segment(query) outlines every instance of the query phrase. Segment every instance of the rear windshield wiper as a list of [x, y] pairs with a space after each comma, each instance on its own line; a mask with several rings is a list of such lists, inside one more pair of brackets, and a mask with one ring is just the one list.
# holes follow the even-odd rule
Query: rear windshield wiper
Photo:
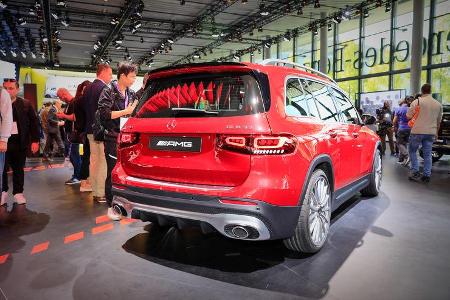
[[171, 108], [171, 113], [172, 111], [173, 116], [197, 116], [195, 115], [202, 116], [215, 116], [219, 114], [219, 111], [211, 111], [202, 109], [186, 108]]

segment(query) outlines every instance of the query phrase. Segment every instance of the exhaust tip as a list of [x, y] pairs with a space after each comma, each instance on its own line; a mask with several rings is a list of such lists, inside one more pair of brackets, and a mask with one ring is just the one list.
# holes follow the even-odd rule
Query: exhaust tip
[[113, 211], [114, 209], [115, 213], [126, 217], [127, 215], [127, 213], [125, 209], [121, 206], [117, 204], [114, 204], [113, 207]]
[[232, 232], [233, 236], [237, 238], [242, 239], [248, 238], [249, 234], [248, 230], [245, 228], [241, 226], [235, 226], [231, 229], [231, 234]]

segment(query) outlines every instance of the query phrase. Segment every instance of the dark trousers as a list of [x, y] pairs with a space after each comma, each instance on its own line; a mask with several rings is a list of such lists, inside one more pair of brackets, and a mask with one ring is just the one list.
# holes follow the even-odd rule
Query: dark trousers
[[105, 140], [104, 145], [105, 156], [107, 164], [107, 176], [105, 182], [105, 197], [107, 201], [108, 206], [111, 207], [112, 203], [112, 180], [111, 175], [112, 171], [115, 166], [117, 159], [117, 143], [114, 141], [106, 141]]
[[391, 153], [391, 154], [395, 153], [394, 144], [394, 132], [392, 127], [390, 127], [380, 133], [379, 136], [381, 140], [382, 152], [384, 155], [386, 148], [386, 136], [388, 137], [389, 141], [389, 145]]
[[81, 157], [79, 153], [79, 145], [81, 144], [75, 144], [71, 143], [69, 147], [70, 147], [70, 162], [72, 163], [74, 170], [74, 172], [72, 176], [73, 178], [80, 179], [81, 175], [81, 166], [82, 162]]
[[44, 151], [44, 156], [49, 157], [53, 156], [53, 143], [57, 142], [58, 150], [58, 154], [62, 155], [64, 152], [64, 145], [60, 135], [57, 131], [56, 133], [47, 133], [47, 137], [45, 146]]
[[82, 180], [86, 180], [89, 178], [89, 174], [90, 154], [90, 148], [89, 141], [86, 136], [84, 143], [83, 144], [83, 153], [81, 163], [80, 178], [78, 179]]
[[9, 190], [7, 172], [10, 166], [13, 173], [13, 195], [23, 193], [24, 181], [24, 169], [26, 158], [26, 150], [16, 150], [12, 151], [8, 150], [6, 153], [5, 162], [5, 166], [3, 172], [2, 192], [6, 192]]

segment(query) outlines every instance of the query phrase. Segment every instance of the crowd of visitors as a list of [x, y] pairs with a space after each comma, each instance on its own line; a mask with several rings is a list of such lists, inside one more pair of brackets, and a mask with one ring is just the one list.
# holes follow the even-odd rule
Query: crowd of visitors
[[[66, 155], [73, 166], [73, 174], [65, 183], [69, 185], [80, 184], [80, 192], [91, 192], [94, 201], [108, 204], [108, 217], [113, 220], [120, 220], [121, 216], [111, 208], [112, 198], [111, 172], [115, 165], [117, 157], [117, 139], [121, 126], [137, 105], [138, 100], [142, 95], [148, 79], [148, 74], [144, 78], [144, 85], [136, 94], [131, 88], [136, 79], [138, 69], [135, 65], [126, 62], [118, 64], [117, 79], [113, 81], [113, 69], [107, 64], [99, 64], [97, 68], [96, 79], [92, 82], [86, 80], [79, 85], [74, 96], [65, 88], [58, 89], [57, 94], [60, 101], [55, 103], [45, 103], [37, 115], [30, 101], [17, 96], [20, 84], [14, 79], [5, 79], [0, 90], [1, 99], [0, 106], [0, 181], [2, 185], [1, 205], [6, 205], [9, 196], [8, 191], [7, 169], [12, 169], [13, 195], [16, 204], [25, 204], [24, 187], [24, 169], [27, 153], [38, 153], [40, 140], [39, 127], [45, 145], [42, 153], [44, 162], [50, 162], [55, 155]], [[398, 163], [407, 166], [411, 163], [409, 180], [429, 182], [431, 174], [431, 148], [438, 131], [442, 116], [442, 105], [431, 97], [431, 85], [424, 84], [420, 95], [406, 97], [400, 104], [399, 108], [392, 112], [388, 101], [382, 107], [377, 111], [378, 131], [385, 153], [386, 135], [388, 138], [391, 155], [398, 155]], [[424, 161], [423, 174], [419, 172], [417, 153], [419, 146], [422, 146]]]

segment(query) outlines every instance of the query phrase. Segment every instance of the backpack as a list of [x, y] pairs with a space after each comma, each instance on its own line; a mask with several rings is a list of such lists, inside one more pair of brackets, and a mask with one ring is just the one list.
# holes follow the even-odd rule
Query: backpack
[[95, 141], [104, 141], [105, 139], [105, 128], [102, 124], [100, 117], [100, 112], [101, 111], [97, 110], [94, 117], [94, 121], [92, 127], [93, 133], [93, 137]]
[[418, 103], [416, 107], [415, 108], [414, 114], [412, 118], [409, 120], [408, 125], [411, 129], [414, 127], [416, 121], [419, 116], [420, 110], [420, 98], [418, 98]]

